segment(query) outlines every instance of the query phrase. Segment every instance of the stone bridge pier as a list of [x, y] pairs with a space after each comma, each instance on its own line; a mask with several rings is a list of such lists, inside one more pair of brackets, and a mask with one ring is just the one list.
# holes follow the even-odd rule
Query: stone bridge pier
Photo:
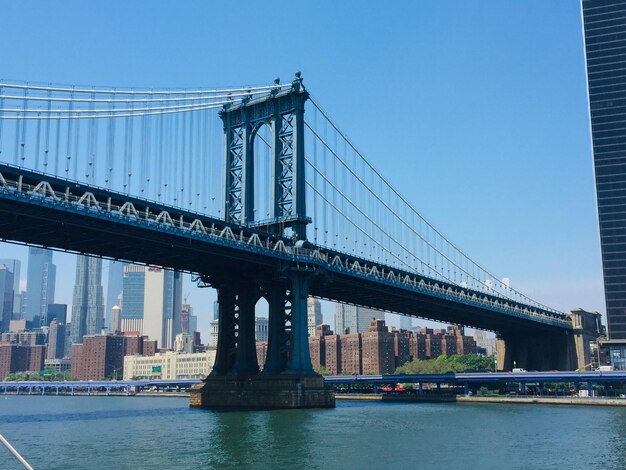
[[[221, 409], [321, 408], [335, 406], [334, 393], [331, 387], [325, 385], [322, 377], [313, 371], [310, 358], [307, 328], [307, 304], [308, 290], [312, 274], [306, 271], [293, 270], [280, 279], [219, 282], [211, 284], [217, 289], [220, 315], [216, 360], [211, 374], [191, 389], [190, 406]], [[262, 296], [269, 302], [269, 328], [267, 354], [264, 370], [260, 373], [256, 352], [255, 329], [255, 305]]]

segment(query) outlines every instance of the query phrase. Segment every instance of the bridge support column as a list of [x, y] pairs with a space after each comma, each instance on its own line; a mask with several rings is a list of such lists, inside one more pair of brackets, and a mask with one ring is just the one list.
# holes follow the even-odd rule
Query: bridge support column
[[233, 288], [225, 287], [218, 287], [218, 302], [220, 315], [218, 327], [218, 341], [215, 362], [212, 370], [211, 375], [224, 375], [232, 369], [235, 359], [237, 340], [237, 321], [239, 313], [236, 310], [236, 297]]
[[284, 371], [287, 365], [289, 350], [289, 333], [285, 327], [291, 314], [286, 310], [291, 310], [289, 299], [285, 288], [278, 286], [273, 286], [267, 289], [267, 298], [269, 309], [268, 344], [266, 359], [264, 367], [264, 374], [275, 374]]
[[308, 337], [308, 320], [307, 303], [311, 274], [300, 272], [294, 272], [290, 275], [292, 288], [292, 308], [291, 355], [289, 364], [287, 370], [288, 373], [296, 375], [311, 375], [315, 374], [313, 370], [310, 355]]
[[235, 373], [242, 375], [258, 375], [259, 369], [256, 352], [255, 329], [255, 307], [258, 297], [251, 286], [241, 286], [238, 295], [239, 317], [239, 324], [237, 342], [237, 350], [234, 368]]

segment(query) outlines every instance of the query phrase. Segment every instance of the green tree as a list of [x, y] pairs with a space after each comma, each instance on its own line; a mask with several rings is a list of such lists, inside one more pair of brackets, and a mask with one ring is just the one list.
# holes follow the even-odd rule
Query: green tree
[[442, 374], [452, 372], [477, 371], [476, 372], [493, 370], [493, 358], [489, 357], [481, 356], [477, 354], [469, 354], [465, 355], [438, 356], [437, 358], [425, 360], [421, 359], [416, 359], [400, 367], [396, 370], [396, 374]]

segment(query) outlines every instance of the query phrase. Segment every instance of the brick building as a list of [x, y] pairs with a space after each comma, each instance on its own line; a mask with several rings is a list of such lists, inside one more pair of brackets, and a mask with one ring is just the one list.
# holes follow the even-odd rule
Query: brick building
[[370, 323], [370, 327], [369, 331], [361, 334], [361, 352], [362, 352], [360, 373], [377, 375], [382, 374], [392, 374], [395, 370], [395, 337], [398, 333], [389, 332], [384, 320], [372, 319]]
[[342, 335], [340, 338], [341, 360], [341, 373], [350, 374], [360, 374], [362, 370], [362, 340], [361, 333]]
[[342, 364], [341, 356], [341, 336], [333, 334], [325, 336], [325, 367], [329, 374], [336, 375], [342, 373], [341, 363]]
[[78, 380], [102, 380], [106, 378], [119, 379], [123, 378], [123, 370], [126, 336], [108, 334], [104, 335], [83, 336], [83, 344], [76, 344], [72, 346], [71, 370], [71, 377]]
[[0, 344], [0, 381], [13, 372], [38, 372], [42, 370], [44, 366], [45, 354], [45, 346], [41, 345], [26, 345], [6, 343]]

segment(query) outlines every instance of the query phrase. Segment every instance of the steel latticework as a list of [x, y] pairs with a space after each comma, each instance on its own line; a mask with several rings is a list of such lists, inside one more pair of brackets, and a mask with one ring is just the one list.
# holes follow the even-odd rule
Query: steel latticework
[[[254, 304], [263, 296], [271, 305], [267, 367], [268, 371], [302, 373], [310, 370], [306, 321], [306, 298], [309, 294], [333, 300], [503, 332], [536, 328], [566, 330], [572, 327], [565, 315], [538, 302], [511, 287], [510, 282], [489, 272], [436, 229], [368, 160], [306, 90], [299, 72], [291, 83], [219, 89], [150, 90], [0, 83], [0, 210], [9, 213], [19, 206], [21, 220], [0, 222], [0, 235], [3, 239], [128, 260], [161, 265], [194, 273], [200, 281], [218, 289], [219, 303], [228, 316], [221, 319], [215, 374], [258, 372], [254, 347]], [[27, 223], [42, 228], [38, 231], [21, 229]]]

